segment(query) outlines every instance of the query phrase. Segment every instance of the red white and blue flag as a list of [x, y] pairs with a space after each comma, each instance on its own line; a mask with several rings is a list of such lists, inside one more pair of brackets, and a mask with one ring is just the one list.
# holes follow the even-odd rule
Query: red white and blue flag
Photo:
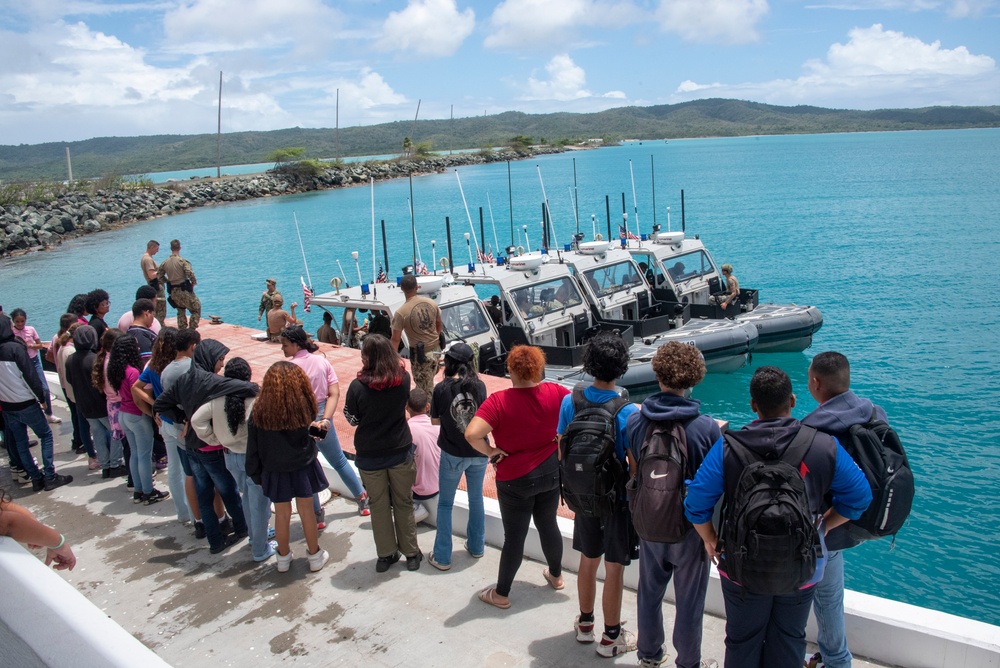
[[638, 242], [639, 237], [634, 234], [630, 231], [626, 229], [623, 225], [619, 225], [619, 229], [620, 239], [637, 240]]
[[418, 275], [425, 275], [429, 274], [428, 268], [425, 263], [418, 259], [415, 266], [415, 273]]
[[301, 281], [304, 299], [303, 298], [304, 304], [303, 308], [306, 313], [311, 312], [311, 299], [313, 295], [313, 292], [311, 288], [307, 286], [303, 278], [300, 275], [300, 281]]
[[490, 264], [494, 262], [494, 256], [491, 248], [487, 253], [480, 249], [477, 249], [477, 262], [481, 263]]
[[374, 283], [387, 283], [388, 281], [387, 275], [383, 267], [381, 261], [378, 266], [378, 270], [376, 278]]

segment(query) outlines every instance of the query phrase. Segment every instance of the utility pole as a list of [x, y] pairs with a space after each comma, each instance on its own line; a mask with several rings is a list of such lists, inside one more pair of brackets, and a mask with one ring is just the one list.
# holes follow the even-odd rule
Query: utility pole
[[221, 113], [222, 93], [223, 73], [221, 70], [220, 73], [218, 103], [218, 115], [217, 138], [217, 178], [221, 178]]
[[71, 185], [73, 181], [72, 167], [70, 153], [70, 149], [67, 145], [65, 148], [67, 164], [68, 172], [68, 181]]

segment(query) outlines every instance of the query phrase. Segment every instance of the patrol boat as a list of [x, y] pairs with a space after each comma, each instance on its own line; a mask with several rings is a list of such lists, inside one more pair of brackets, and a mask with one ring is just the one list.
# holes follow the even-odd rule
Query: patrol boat
[[684, 232], [661, 232], [659, 225], [654, 225], [652, 236], [626, 242], [628, 251], [639, 265], [656, 298], [664, 302], [678, 304], [689, 310], [692, 317], [713, 320], [732, 319], [738, 323], [752, 325], [757, 329], [759, 336], [754, 352], [801, 352], [811, 345], [813, 336], [823, 325], [822, 314], [817, 307], [808, 305], [759, 303], [757, 289], [741, 288], [738, 303], [731, 304], [725, 309], [710, 303], [710, 296], [724, 292], [721, 275], [712, 257], [698, 236], [689, 239]]
[[[506, 375], [505, 352], [500, 346], [500, 336], [486, 310], [472, 286], [456, 283], [451, 273], [440, 275], [434, 274], [417, 276], [418, 294], [433, 299], [440, 306], [445, 343], [460, 340], [470, 345], [477, 354], [479, 372], [502, 376]], [[391, 320], [392, 316], [405, 302], [405, 296], [400, 288], [392, 283], [374, 283], [340, 289], [342, 283], [338, 277], [331, 280], [332, 291], [311, 297], [312, 304], [333, 312], [336, 322], [343, 322], [344, 309], [352, 308], [358, 311], [382, 312]], [[408, 342], [403, 332], [403, 344], [408, 347]]]
[[550, 261], [569, 264], [598, 320], [620, 326], [631, 326], [635, 335], [649, 345], [658, 345], [673, 340], [693, 345], [701, 351], [710, 372], [731, 372], [745, 366], [758, 340], [757, 328], [752, 324], [723, 319], [693, 318], [689, 306], [677, 303], [663, 303], [656, 300], [636, 263], [627, 250], [613, 247], [610, 242], [601, 240], [585, 242], [582, 234], [577, 234], [570, 243]]

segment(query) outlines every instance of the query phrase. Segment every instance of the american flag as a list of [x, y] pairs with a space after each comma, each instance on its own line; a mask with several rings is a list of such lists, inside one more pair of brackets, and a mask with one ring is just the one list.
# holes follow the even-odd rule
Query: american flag
[[494, 256], [491, 248], [487, 253], [480, 249], [477, 249], [477, 262], [489, 264], [494, 262]]
[[378, 271], [376, 276], [375, 283], [387, 283], [388, 281], [387, 275], [385, 271], [381, 262], [380, 262], [378, 266]]
[[304, 304], [303, 308], [305, 312], [309, 313], [311, 310], [311, 300], [313, 293], [310, 287], [307, 286], [303, 278], [300, 276], [304, 298]]
[[418, 275], [425, 275], [429, 274], [428, 268], [422, 261], [418, 259], [415, 265], [415, 273]]
[[619, 233], [621, 239], [635, 240], [639, 241], [639, 237], [634, 234], [626, 229], [623, 225], [619, 225]]

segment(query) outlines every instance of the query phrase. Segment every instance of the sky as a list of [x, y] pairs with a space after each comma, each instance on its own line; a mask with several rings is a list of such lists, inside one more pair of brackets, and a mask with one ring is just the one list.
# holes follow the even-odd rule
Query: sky
[[0, 144], [31, 144], [113, 136], [210, 133], [216, 131], [220, 70], [222, 74], [222, 132], [337, 126], [346, 127], [404, 120], [477, 116], [513, 110], [529, 113], [592, 112], [616, 107], [672, 104], [714, 96], [782, 105], [810, 105], [847, 109], [908, 108], [936, 105], [1000, 105], [1000, 0], [503, 0], [498, 2], [449, 0], [0, 0]]

